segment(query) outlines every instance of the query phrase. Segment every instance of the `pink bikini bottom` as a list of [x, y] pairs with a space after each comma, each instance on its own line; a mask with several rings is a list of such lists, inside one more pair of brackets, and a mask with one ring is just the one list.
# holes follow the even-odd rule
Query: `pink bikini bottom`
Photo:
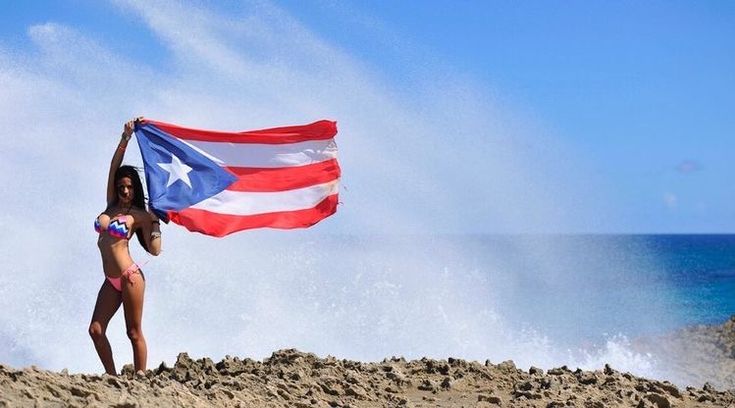
[[132, 285], [134, 282], [134, 278], [136, 275], [140, 275], [140, 267], [134, 263], [123, 271], [120, 277], [113, 278], [113, 277], [106, 276], [106, 278], [111, 284], [118, 292], [122, 292], [122, 278], [126, 278]]

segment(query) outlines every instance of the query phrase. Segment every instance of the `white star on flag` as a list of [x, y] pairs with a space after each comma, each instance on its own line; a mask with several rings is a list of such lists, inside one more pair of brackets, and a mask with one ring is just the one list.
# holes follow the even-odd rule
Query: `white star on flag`
[[172, 154], [172, 163], [158, 163], [156, 164], [169, 173], [168, 181], [166, 187], [170, 186], [177, 181], [180, 180], [189, 186], [189, 188], [192, 188], [191, 182], [189, 178], [188, 173], [192, 171], [192, 168], [184, 163], [176, 156]]

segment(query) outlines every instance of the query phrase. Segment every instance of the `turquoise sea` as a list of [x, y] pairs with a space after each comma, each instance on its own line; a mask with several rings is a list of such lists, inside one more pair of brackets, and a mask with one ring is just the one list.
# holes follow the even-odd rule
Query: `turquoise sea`
[[473, 253], [479, 263], [499, 266], [487, 271], [499, 289], [495, 293], [500, 314], [531, 323], [537, 328], [560, 337], [594, 336], [603, 333], [613, 334], [621, 332], [629, 336], [648, 334], [699, 324], [721, 324], [735, 313], [735, 235], [561, 235], [557, 236], [486, 236], [464, 237], [462, 245]]

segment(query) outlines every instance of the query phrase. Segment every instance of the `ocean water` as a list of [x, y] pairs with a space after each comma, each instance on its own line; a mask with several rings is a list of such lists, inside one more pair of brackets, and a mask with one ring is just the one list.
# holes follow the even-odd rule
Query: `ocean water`
[[501, 269], [487, 271], [500, 289], [497, 293], [501, 314], [532, 324], [557, 338], [565, 338], [565, 333], [576, 339], [602, 334], [624, 333], [628, 336], [658, 334], [691, 325], [704, 324], [721, 324], [735, 313], [735, 235], [561, 235], [557, 236], [492, 236], [456, 237], [457, 243], [470, 248], [481, 264], [502, 265]]
[[[672, 307], [681, 312], [680, 324], [719, 324], [735, 313], [735, 235], [673, 235], [669, 236], [645, 236], [636, 239], [644, 240], [665, 272], [665, 279], [672, 283], [672, 293], [666, 294], [672, 302]], [[629, 241], [637, 237], [628, 237]]]

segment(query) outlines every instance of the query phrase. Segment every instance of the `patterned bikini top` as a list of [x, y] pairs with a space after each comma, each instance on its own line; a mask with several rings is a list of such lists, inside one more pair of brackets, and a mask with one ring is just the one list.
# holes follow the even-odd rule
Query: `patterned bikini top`
[[101, 233], [106, 230], [109, 235], [121, 239], [129, 239], [129, 229], [126, 223], [127, 217], [128, 216], [122, 215], [116, 218], [111, 219], [106, 229], [103, 229], [99, 221], [99, 216], [95, 219], [94, 224], [95, 231], [98, 233]]

